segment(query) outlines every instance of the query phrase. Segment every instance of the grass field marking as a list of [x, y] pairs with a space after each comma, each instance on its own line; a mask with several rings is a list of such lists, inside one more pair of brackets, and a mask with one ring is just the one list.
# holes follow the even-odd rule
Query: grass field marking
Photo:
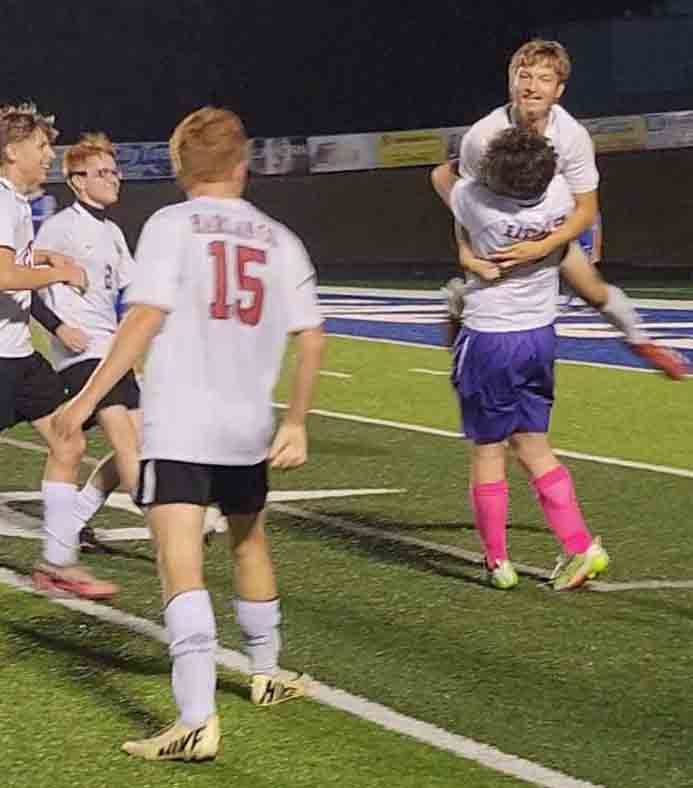
[[[483, 554], [450, 545], [445, 545], [400, 534], [389, 533], [380, 529], [356, 523], [340, 517], [318, 513], [290, 505], [274, 504], [270, 507], [275, 511], [358, 535], [372, 537], [378, 540], [415, 547], [458, 559], [480, 566], [485, 562]], [[693, 588], [693, 581], [668, 581], [647, 580], [624, 583], [613, 583], [601, 581], [588, 581], [583, 589], [595, 592], [603, 592], [676, 589], [686, 589]], [[552, 571], [513, 561], [513, 565], [519, 574], [533, 578], [542, 582], [549, 582]]]
[[[390, 708], [312, 679], [307, 695], [326, 706], [343, 711], [355, 717], [372, 722], [382, 728], [402, 734], [439, 750], [447, 751], [497, 772], [511, 776], [541, 788], [605, 788], [605, 786], [577, 779], [523, 758], [503, 752], [494, 747], [448, 731], [439, 727], [397, 712]], [[84, 600], [57, 598], [48, 601], [68, 609], [148, 637], [165, 645], [169, 642], [164, 628], [150, 621], [104, 605]], [[239, 674], [250, 675], [247, 657], [231, 649], [219, 647], [216, 654], [216, 663]], [[30, 579], [0, 567], [0, 582], [10, 587], [29, 593], [35, 593], [29, 584]]]
[[[402, 346], [412, 348], [418, 348], [450, 352], [449, 347], [442, 345], [434, 345], [402, 340], [395, 340], [383, 338], [361, 336], [328, 332], [328, 336], [342, 339]], [[641, 367], [607, 363], [565, 359], [559, 359], [555, 360], [558, 365], [576, 365], [615, 370], [639, 373], [654, 374], [661, 374], [658, 370]], [[688, 377], [693, 377], [693, 375], [688, 375]]]
[[407, 371], [415, 373], [426, 374], [436, 376], [442, 376], [449, 377], [451, 372], [443, 370], [434, 370], [423, 368], [411, 368]]
[[[357, 295], [379, 297], [397, 297], [415, 299], [437, 300], [442, 302], [443, 298], [440, 289], [414, 290], [383, 288], [375, 288], [328, 286], [317, 286], [318, 294], [331, 295]], [[684, 311], [693, 309], [693, 300], [676, 300], [653, 298], [644, 298], [642, 299], [633, 299], [633, 303], [636, 308], [656, 308]], [[650, 289], [658, 291], [668, 290], [677, 291], [681, 288], [663, 288], [658, 287]], [[642, 291], [647, 288], [637, 288]]]
[[343, 379], [350, 379], [354, 376], [350, 373], [343, 373], [334, 371], [324, 370], [320, 370], [319, 375], [323, 376], [336, 378]]
[[[590, 462], [658, 473], [686, 478], [693, 478], [693, 470], [672, 467], [589, 454], [560, 449], [554, 447], [553, 451], [556, 455]], [[318, 409], [311, 409], [308, 413], [330, 418], [388, 427], [427, 434], [460, 439], [462, 435], [458, 432], [404, 423]], [[287, 404], [275, 402], [273, 407], [287, 409]]]

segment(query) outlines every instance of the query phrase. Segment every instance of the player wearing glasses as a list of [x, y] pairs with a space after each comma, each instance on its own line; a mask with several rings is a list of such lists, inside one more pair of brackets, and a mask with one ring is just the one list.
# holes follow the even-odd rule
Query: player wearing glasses
[[[79, 260], [87, 271], [90, 286], [82, 295], [63, 285], [55, 285], [41, 291], [41, 297], [62, 321], [81, 327], [89, 339], [86, 348], [78, 350], [68, 347], [57, 336], [51, 339], [52, 360], [71, 398], [80, 391], [107, 352], [117, 327], [116, 305], [119, 292], [129, 284], [133, 262], [126, 240], [121, 230], [107, 215], [107, 209], [118, 201], [121, 176], [116, 164], [114, 148], [107, 136], [101, 133], [89, 133], [64, 153], [63, 171], [68, 185], [76, 195], [75, 202], [46, 221], [40, 229], [37, 242]], [[114, 451], [96, 469], [76, 498], [76, 517], [82, 547], [94, 545], [93, 534], [86, 524], [120, 483], [130, 491], [135, 487], [138, 472], [139, 387], [131, 370], [101, 401], [85, 427], [100, 425]]]

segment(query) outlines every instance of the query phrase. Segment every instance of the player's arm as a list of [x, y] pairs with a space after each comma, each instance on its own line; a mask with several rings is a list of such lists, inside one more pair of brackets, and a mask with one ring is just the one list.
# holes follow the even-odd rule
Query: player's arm
[[84, 287], [86, 283], [86, 273], [71, 261], [67, 261], [59, 267], [30, 268], [17, 265], [15, 261], [15, 250], [9, 247], [3, 246], [0, 249], [0, 291], [36, 290], [60, 282], [80, 288]]
[[80, 429], [92, 413], [98, 403], [120, 380], [134, 365], [136, 360], [147, 350], [153, 338], [159, 331], [165, 319], [166, 311], [158, 307], [145, 304], [133, 304], [117, 331], [108, 353], [98, 366], [79, 394], [59, 409], [55, 419], [55, 427], [61, 435], [68, 436]]
[[453, 204], [453, 190], [455, 186], [461, 179], [457, 172], [458, 159], [436, 166], [431, 173], [431, 181], [434, 189], [456, 218], [455, 232], [458, 248], [458, 259], [462, 269], [473, 273], [487, 281], [492, 281], [500, 277], [500, 271], [497, 265], [488, 261], [476, 257], [472, 249], [468, 233], [462, 224]]
[[45, 302], [36, 291], [32, 291], [30, 312], [33, 319], [49, 332], [59, 338], [64, 345], [72, 351], [77, 353], [85, 351], [89, 344], [89, 337], [81, 328], [64, 323]]
[[277, 468], [288, 468], [300, 466], [307, 460], [307, 439], [305, 427], [306, 416], [310, 407], [325, 346], [325, 336], [322, 326], [318, 326], [294, 333], [297, 350], [297, 356], [291, 384], [289, 404], [271, 447], [269, 455], [271, 466]]
[[598, 199], [597, 190], [573, 195], [575, 202], [575, 208], [562, 225], [542, 239], [519, 242], [504, 248], [490, 257], [503, 268], [507, 268], [520, 264], [542, 259], [561, 247], [573, 241], [582, 233], [593, 225], [598, 213]]

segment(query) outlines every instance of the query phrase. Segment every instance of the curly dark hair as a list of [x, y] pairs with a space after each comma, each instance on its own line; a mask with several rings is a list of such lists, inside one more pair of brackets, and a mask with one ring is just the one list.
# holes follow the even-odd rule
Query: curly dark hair
[[490, 142], [479, 166], [479, 177], [486, 187], [495, 193], [506, 196], [530, 199], [539, 197], [544, 193], [555, 174], [557, 155], [547, 139], [533, 131], [516, 127], [499, 132]]

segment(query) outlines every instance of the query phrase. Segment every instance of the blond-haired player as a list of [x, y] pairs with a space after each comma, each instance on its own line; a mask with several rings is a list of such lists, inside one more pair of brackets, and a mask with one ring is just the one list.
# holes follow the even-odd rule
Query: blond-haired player
[[[29, 328], [31, 291], [59, 282], [84, 290], [87, 283], [84, 271], [69, 258], [53, 251], [35, 249], [31, 212], [26, 196], [42, 184], [55, 157], [52, 144], [57, 134], [51, 117], [43, 116], [33, 104], [0, 107], [0, 431], [23, 421], [30, 422], [46, 441], [49, 449], [42, 486], [44, 506], [44, 542], [42, 559], [34, 566], [33, 579], [39, 589], [49, 592], [68, 592], [91, 598], [110, 596], [118, 589], [113, 584], [99, 580], [77, 563], [78, 551], [74, 512], [78, 471], [84, 445], [83, 435], [60, 436], [52, 425], [51, 414], [65, 399], [61, 380], [45, 359], [33, 349]], [[44, 267], [36, 268], [35, 263], [46, 263]]]
[[[473, 178], [479, 176], [479, 167], [489, 144], [501, 131], [513, 127], [520, 127], [546, 138], [557, 155], [557, 173], [564, 177], [573, 196], [575, 208], [561, 225], [537, 239], [510, 238], [507, 246], [495, 253], [487, 260], [477, 259], [463, 231], [458, 232], [459, 257], [462, 267], [472, 273], [501, 271], [543, 259], [595, 226], [599, 212], [598, 193], [599, 174], [596, 165], [594, 147], [587, 129], [559, 105], [572, 69], [568, 53], [560, 42], [534, 38], [520, 47], [512, 56], [508, 69], [510, 103], [496, 109], [471, 126], [461, 141], [459, 159], [455, 164], [461, 177]], [[607, 285], [594, 271], [584, 267], [570, 284], [588, 303], [600, 311], [606, 319], [624, 329], [629, 345], [634, 352], [675, 380], [683, 378], [688, 371], [687, 363], [681, 355], [667, 348], [655, 344], [634, 323], [632, 306], [619, 288]], [[452, 316], [458, 318], [464, 296], [463, 283], [451, 279], [445, 291]]]
[[[66, 182], [76, 197], [75, 202], [44, 222], [38, 233], [37, 243], [80, 260], [87, 270], [90, 286], [83, 295], [58, 283], [41, 292], [42, 298], [63, 322], [79, 326], [88, 336], [88, 345], [79, 351], [69, 347], [56, 336], [51, 339], [52, 361], [62, 380], [69, 397], [80, 391], [108, 350], [117, 328], [116, 303], [120, 292], [130, 284], [133, 261], [123, 232], [107, 215], [107, 209], [119, 200], [121, 177], [111, 140], [104, 133], [88, 133], [65, 151], [62, 167]], [[86, 524], [120, 482], [126, 489], [134, 491], [138, 473], [139, 387], [131, 369], [96, 406], [94, 415], [84, 427], [100, 426], [114, 451], [95, 470], [78, 495], [76, 509], [82, 546], [93, 545], [91, 528], [84, 529]]]
[[[187, 116], [177, 127], [169, 143], [176, 176], [187, 194], [187, 201], [161, 209], [147, 221], [139, 241], [132, 284], [127, 293], [129, 309], [109, 353], [80, 394], [65, 406], [58, 418], [60, 434], [70, 435], [88, 419], [98, 401], [131, 367], [135, 358], [148, 349], [143, 388], [143, 443], [137, 502], [147, 507], [147, 520], [156, 542], [173, 668], [173, 690], [180, 718], [158, 737], [125, 743], [125, 752], [151, 760], [200, 760], [216, 756], [220, 732], [215, 707], [215, 619], [203, 576], [202, 532], [204, 507], [216, 501], [229, 520], [234, 578], [234, 606], [252, 668], [251, 701], [264, 706], [302, 695], [306, 688], [302, 679], [284, 681], [278, 674], [280, 610], [276, 583], [263, 522], [267, 488], [267, 464], [284, 469], [303, 464], [307, 455], [305, 420], [325, 340], [314, 288], [314, 270], [300, 240], [284, 226], [266, 216], [242, 198], [248, 171], [248, 141], [240, 119], [228, 110], [206, 107]], [[273, 440], [271, 393], [279, 372], [288, 333], [295, 335], [298, 351], [291, 401]]]

